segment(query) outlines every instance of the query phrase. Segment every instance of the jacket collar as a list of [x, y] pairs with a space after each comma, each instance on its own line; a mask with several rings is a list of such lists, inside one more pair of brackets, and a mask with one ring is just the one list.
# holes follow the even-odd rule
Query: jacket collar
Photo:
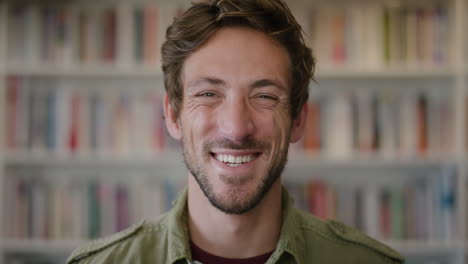
[[181, 194], [173, 203], [173, 207], [168, 213], [167, 221], [168, 237], [168, 259], [171, 264], [182, 259], [186, 259], [191, 260], [191, 253], [189, 243], [188, 216], [187, 203], [187, 199], [188, 195], [187, 188]]
[[279, 240], [275, 251], [270, 259], [267, 263], [276, 263], [285, 252], [289, 253], [294, 258], [296, 263], [303, 264], [301, 263], [306, 263], [304, 254], [306, 249], [306, 243], [305, 238], [301, 231], [301, 225], [302, 227], [300, 212], [295, 208], [293, 204], [294, 202], [292, 198], [284, 187], [282, 187], [282, 216], [283, 222]]
[[[282, 212], [283, 222], [279, 240], [276, 248], [274, 252], [267, 263], [276, 263], [281, 257], [286, 252], [293, 256], [296, 262], [300, 264], [305, 263], [304, 255], [306, 242], [301, 232], [300, 213], [293, 206], [293, 200], [288, 193], [286, 189], [282, 186]], [[174, 263], [183, 259], [191, 260], [191, 255], [189, 243], [188, 217], [187, 202], [188, 192], [186, 188], [174, 203], [173, 209], [169, 211], [167, 220], [168, 236], [168, 249], [169, 263]]]

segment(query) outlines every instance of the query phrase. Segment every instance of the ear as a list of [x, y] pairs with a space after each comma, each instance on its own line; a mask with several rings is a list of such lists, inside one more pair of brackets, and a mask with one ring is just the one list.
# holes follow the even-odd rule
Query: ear
[[169, 97], [166, 92], [164, 99], [164, 113], [166, 126], [168, 130], [170, 135], [176, 140], [180, 140], [182, 136], [180, 125], [177, 117], [176, 116], [169, 99]]
[[294, 143], [300, 140], [302, 137], [304, 133], [306, 120], [307, 120], [308, 108], [308, 103], [306, 102], [303, 106], [300, 112], [297, 117], [293, 122], [291, 132], [291, 138], [289, 142]]

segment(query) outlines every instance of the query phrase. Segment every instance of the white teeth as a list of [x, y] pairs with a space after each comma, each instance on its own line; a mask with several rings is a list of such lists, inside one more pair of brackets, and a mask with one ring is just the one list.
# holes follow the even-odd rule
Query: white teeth
[[215, 154], [215, 158], [220, 161], [229, 165], [234, 166], [232, 165], [238, 166], [238, 165], [252, 161], [254, 159], [254, 155], [235, 156], [226, 154]]

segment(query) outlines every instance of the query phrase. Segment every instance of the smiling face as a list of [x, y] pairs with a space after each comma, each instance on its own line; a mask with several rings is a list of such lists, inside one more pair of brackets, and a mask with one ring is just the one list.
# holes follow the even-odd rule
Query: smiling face
[[219, 29], [206, 43], [187, 58], [184, 64], [181, 77], [183, 88], [183, 99], [180, 115], [176, 117], [166, 96], [165, 101], [166, 120], [171, 135], [182, 140], [185, 160], [187, 167], [212, 205], [226, 213], [233, 214], [242, 214], [254, 208], [262, 199], [281, 174], [286, 163], [289, 142], [298, 140], [302, 134], [305, 111], [300, 114], [297, 120], [291, 121], [289, 100], [291, 86], [290, 73], [290, 60], [287, 51], [279, 44], [264, 33], [250, 29], [237, 27]]

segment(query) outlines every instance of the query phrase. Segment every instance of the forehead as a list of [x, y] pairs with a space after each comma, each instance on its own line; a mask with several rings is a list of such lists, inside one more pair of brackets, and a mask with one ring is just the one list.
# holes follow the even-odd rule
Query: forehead
[[279, 82], [285, 87], [289, 87], [290, 71], [290, 59], [287, 50], [279, 43], [266, 34], [252, 29], [239, 27], [221, 28], [211, 36], [206, 43], [188, 57], [184, 63], [182, 74], [182, 82], [185, 88], [187, 83], [202, 77], [212, 77], [220, 79], [229, 84], [236, 85], [246, 85], [262, 79], [273, 79]]

